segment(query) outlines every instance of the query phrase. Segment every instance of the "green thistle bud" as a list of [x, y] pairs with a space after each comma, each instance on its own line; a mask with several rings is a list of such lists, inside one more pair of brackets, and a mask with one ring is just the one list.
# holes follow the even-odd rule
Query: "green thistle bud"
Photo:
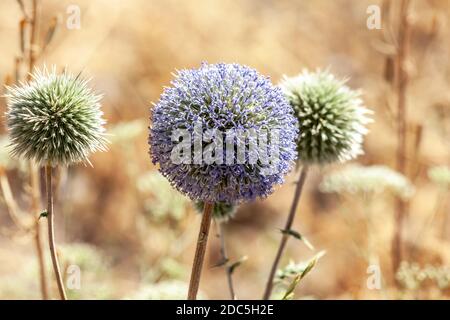
[[363, 107], [359, 92], [352, 90], [345, 85], [345, 81], [337, 80], [331, 73], [318, 71], [314, 73], [305, 71], [296, 77], [289, 78], [285, 77], [280, 85], [292, 107], [299, 121], [300, 131], [297, 143], [299, 155], [299, 161], [305, 164], [326, 164], [338, 161], [343, 162], [354, 158], [358, 155], [363, 153], [362, 148], [363, 136], [368, 132], [365, 125], [371, 121], [367, 116], [371, 111]]
[[8, 110], [6, 115], [12, 149], [12, 155], [34, 160], [40, 163], [60, 164], [64, 165], [76, 162], [89, 162], [88, 157], [92, 152], [106, 150], [106, 140], [103, 126], [105, 122], [102, 118], [99, 101], [101, 97], [94, 94], [88, 86], [88, 81], [72, 75], [66, 72], [57, 75], [55, 67], [49, 72], [45, 67], [42, 71], [36, 70], [31, 81], [27, 83], [22, 83], [18, 86], [7, 87]]
[[[232, 204], [228, 204], [223, 202], [216, 202], [214, 205], [213, 211], [212, 213], [213, 217], [216, 221], [225, 222], [233, 218], [237, 210], [237, 206]], [[200, 201], [196, 202], [195, 203], [195, 207], [198, 212], [198, 213], [202, 214], [203, 212], [204, 206], [204, 202]]]

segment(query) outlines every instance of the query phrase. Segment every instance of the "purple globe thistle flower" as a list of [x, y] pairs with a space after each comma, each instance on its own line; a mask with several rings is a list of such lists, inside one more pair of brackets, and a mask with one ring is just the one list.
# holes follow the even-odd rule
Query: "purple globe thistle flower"
[[[273, 86], [269, 79], [261, 75], [253, 69], [236, 64], [204, 64], [199, 69], [183, 70], [177, 72], [171, 86], [165, 89], [158, 102], [151, 111], [151, 125], [149, 137], [150, 150], [153, 163], [160, 165], [160, 171], [176, 189], [197, 201], [235, 203], [267, 196], [273, 191], [273, 187], [284, 182], [284, 175], [289, 172], [296, 158], [297, 121], [290, 106], [280, 88]], [[231, 132], [277, 132], [276, 138], [268, 134], [267, 143], [269, 153], [273, 151], [269, 145], [276, 145], [276, 159], [269, 165], [261, 158], [252, 162], [250, 152], [246, 152], [243, 158], [239, 159], [239, 149], [242, 144], [248, 149], [260, 140], [249, 134], [245, 139], [237, 138], [230, 140], [222, 139], [231, 143], [231, 147], [224, 148], [225, 143], [219, 146], [217, 140], [209, 141], [205, 140], [204, 129], [217, 133]], [[174, 130], [185, 130], [194, 136], [199, 133], [198, 126], [203, 137], [200, 141], [201, 153], [196, 156], [204, 157], [209, 145], [215, 147], [215, 156], [222, 153], [225, 160], [212, 162], [198, 161], [195, 155], [196, 145], [195, 139], [187, 141], [187, 155], [194, 153], [194, 160], [190, 162], [177, 163], [173, 161], [173, 151], [181, 141], [172, 138]], [[268, 174], [268, 165], [272, 170]], [[228, 153], [232, 149], [230, 158]]]

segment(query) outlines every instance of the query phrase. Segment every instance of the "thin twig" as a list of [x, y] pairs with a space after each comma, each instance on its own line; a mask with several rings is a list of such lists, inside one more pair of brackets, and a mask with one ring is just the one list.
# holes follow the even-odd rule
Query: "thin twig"
[[273, 281], [280, 261], [290, 234], [286, 231], [290, 231], [295, 217], [296, 211], [302, 192], [303, 187], [305, 182], [308, 170], [308, 166], [304, 165], [302, 169], [299, 180], [297, 183], [292, 204], [291, 206], [289, 215], [284, 229], [286, 232], [283, 233], [281, 241], [274, 261], [272, 266], [266, 286], [265, 292], [263, 298], [264, 300], [268, 300], [272, 292], [273, 286]]
[[23, 0], [17, 0], [19, 6], [22, 12], [23, 16], [27, 19], [28, 19], [28, 15], [25, 9], [25, 4], [24, 6]]
[[57, 255], [55, 245], [54, 219], [53, 206], [53, 191], [52, 174], [53, 168], [49, 163], [46, 167], [46, 180], [47, 202], [47, 212], [48, 226], [49, 244], [53, 267], [57, 283], [59, 294], [61, 300], [67, 300], [67, 297], [65, 291], [61, 274]]
[[11, 219], [18, 228], [23, 231], [28, 232], [30, 231], [31, 226], [24, 222], [19, 213], [19, 208], [13, 197], [9, 182], [7, 178], [6, 174], [3, 169], [0, 169], [0, 186], [7, 209], [7, 211]]
[[220, 240], [220, 245], [221, 259], [225, 266], [226, 275], [231, 298], [232, 300], [236, 300], [237, 299], [234, 288], [232, 276], [232, 271], [228, 265], [229, 260], [226, 248], [224, 229], [223, 226], [223, 222], [217, 221], [216, 222], [218, 236]]
[[[406, 68], [408, 58], [410, 34], [409, 11], [410, 0], [401, 0], [400, 10], [399, 41], [397, 56], [397, 66], [396, 70], [397, 80], [397, 96], [398, 100], [397, 127], [398, 144], [397, 149], [397, 170], [402, 174], [407, 175], [406, 165], [407, 143], [406, 139], [407, 123], [407, 118], [406, 97], [408, 81], [408, 74]], [[408, 208], [408, 203], [398, 197], [396, 203], [395, 226], [395, 231], [392, 247], [392, 252], [393, 274], [395, 274], [403, 257], [402, 247], [403, 229], [404, 221]]]
[[31, 206], [32, 216], [35, 217], [35, 233], [34, 238], [36, 251], [38, 260], [40, 280], [40, 285], [42, 298], [46, 301], [49, 297], [47, 283], [46, 269], [44, 256], [42, 247], [41, 236], [41, 229], [39, 216], [40, 204], [41, 201], [40, 196], [40, 191], [39, 176], [38, 171], [32, 163], [33, 162], [29, 161], [30, 186], [30, 190]]
[[196, 250], [193, 263], [190, 281], [188, 295], [188, 300], [196, 300], [198, 290], [200, 281], [204, 258], [206, 250], [207, 243], [209, 231], [212, 215], [212, 211], [214, 204], [212, 203], [205, 202], [199, 234], [198, 236]]
[[37, 34], [38, 22], [37, 18], [39, 5], [39, 0], [33, 0], [32, 3], [32, 8], [31, 29], [30, 39], [29, 56], [29, 69], [28, 80], [31, 79], [31, 74], [35, 65], [37, 57]]

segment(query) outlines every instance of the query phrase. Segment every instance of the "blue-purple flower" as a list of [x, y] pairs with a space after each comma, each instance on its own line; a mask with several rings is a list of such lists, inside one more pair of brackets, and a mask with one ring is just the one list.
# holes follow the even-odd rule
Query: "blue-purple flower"
[[[165, 89], [158, 102], [151, 111], [151, 123], [149, 141], [152, 160], [154, 164], [159, 164], [161, 173], [167, 178], [174, 187], [194, 200], [209, 202], [237, 203], [243, 201], [267, 196], [273, 191], [273, 187], [284, 182], [284, 176], [291, 168], [296, 158], [297, 121], [290, 106], [280, 88], [273, 86], [269, 79], [261, 75], [253, 69], [236, 64], [204, 64], [199, 69], [182, 70], [177, 72], [171, 86]], [[173, 160], [173, 152], [180, 144], [179, 136], [175, 140], [173, 135], [176, 130], [188, 132], [194, 139], [182, 141], [187, 147], [184, 152], [193, 155], [193, 161], [180, 163]], [[260, 156], [255, 162], [248, 150], [257, 143], [261, 147], [260, 135], [257, 139], [249, 133], [267, 133], [267, 151], [269, 156], [276, 153], [276, 157], [267, 163]], [[221, 152], [226, 160], [213, 162], [201, 161], [195, 156], [198, 143], [195, 139], [199, 134], [200, 126], [200, 156], [204, 159], [209, 147], [213, 146], [215, 157]], [[220, 140], [205, 138], [207, 131], [220, 135], [227, 132], [236, 132], [248, 134], [244, 139], [238, 135], [230, 140], [224, 137]], [[243, 145], [247, 148], [244, 158], [240, 158], [239, 148]], [[262, 149], [258, 149], [257, 155], [263, 154]], [[231, 157], [227, 154], [231, 149]]]

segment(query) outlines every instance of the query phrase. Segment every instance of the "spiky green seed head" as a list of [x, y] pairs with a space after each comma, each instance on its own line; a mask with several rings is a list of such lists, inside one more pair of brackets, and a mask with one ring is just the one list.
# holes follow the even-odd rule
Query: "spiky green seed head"
[[362, 148], [363, 137], [368, 131], [365, 125], [372, 120], [367, 116], [372, 112], [364, 107], [358, 91], [354, 91], [345, 85], [346, 80], [338, 80], [332, 74], [322, 71], [312, 72], [304, 71], [300, 75], [290, 78], [284, 77], [280, 85], [289, 101], [299, 121], [300, 131], [297, 141], [299, 161], [304, 164], [325, 164], [350, 160], [363, 153]]
[[88, 86], [88, 80], [72, 75], [65, 71], [61, 74], [56, 74], [56, 68], [52, 68], [50, 71], [45, 68], [41, 70], [36, 69], [30, 82], [24, 83], [11, 87], [7, 87], [8, 110], [6, 114], [9, 134], [12, 150], [12, 155], [34, 160], [39, 163], [55, 165], [65, 165], [78, 162], [89, 162], [88, 157], [93, 152], [106, 150], [107, 140], [105, 136], [103, 113], [100, 109], [100, 96], [95, 94]]
[[[235, 205], [222, 202], [217, 202], [214, 204], [213, 213], [212, 211], [213, 218], [217, 221], [221, 222], [225, 222], [234, 217], [237, 210], [237, 206]], [[204, 206], [204, 202], [200, 201], [196, 201], [198, 202], [195, 202], [195, 207], [198, 213], [202, 214], [203, 212]]]

